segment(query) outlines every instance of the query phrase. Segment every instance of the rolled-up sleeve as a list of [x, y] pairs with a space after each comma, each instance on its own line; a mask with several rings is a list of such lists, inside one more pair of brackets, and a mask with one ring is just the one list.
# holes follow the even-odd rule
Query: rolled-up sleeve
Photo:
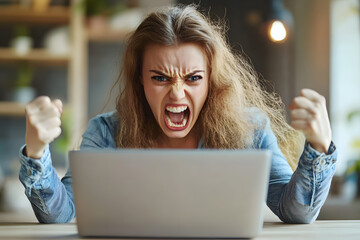
[[19, 174], [19, 178], [25, 188], [25, 193], [31, 204], [37, 219], [42, 223], [54, 223], [69, 222], [75, 217], [75, 211], [72, 194], [71, 182], [61, 182], [55, 169], [52, 165], [51, 155], [49, 150], [49, 146], [47, 146], [41, 158], [42, 159], [32, 159], [26, 156], [24, 152], [26, 145], [24, 145], [20, 150], [19, 155], [21, 166]]
[[[40, 159], [32, 159], [26, 156], [25, 151], [26, 144], [20, 150], [19, 155], [21, 166], [19, 174], [19, 178], [25, 188], [25, 193], [29, 200], [32, 206], [37, 219], [42, 223], [63, 223], [72, 221], [75, 216], [75, 209], [73, 197], [72, 180], [70, 168], [67, 172], [64, 177], [60, 180], [56, 171], [52, 164], [51, 154], [48, 145]], [[116, 111], [107, 113], [98, 116], [89, 121], [88, 128], [84, 134], [80, 149], [99, 148], [116, 148], [114, 138], [116, 133], [117, 119]]]
[[289, 223], [310, 223], [316, 220], [321, 208], [327, 197], [330, 187], [332, 178], [335, 172], [337, 153], [334, 143], [332, 141], [327, 154], [319, 152], [312, 148], [308, 142], [305, 142], [304, 150], [299, 160], [297, 169], [293, 172], [291, 168], [279, 147], [275, 136], [270, 128], [270, 124], [266, 123], [263, 131], [261, 131], [260, 144], [261, 148], [272, 150], [273, 154], [270, 176], [267, 200], [267, 204], [272, 211], [284, 222]]

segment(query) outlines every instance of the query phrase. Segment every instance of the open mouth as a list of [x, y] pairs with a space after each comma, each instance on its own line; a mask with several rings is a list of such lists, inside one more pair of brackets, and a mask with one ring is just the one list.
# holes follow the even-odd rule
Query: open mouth
[[182, 130], [186, 128], [188, 124], [190, 113], [189, 107], [186, 105], [166, 105], [165, 108], [165, 123], [168, 128], [172, 130]]

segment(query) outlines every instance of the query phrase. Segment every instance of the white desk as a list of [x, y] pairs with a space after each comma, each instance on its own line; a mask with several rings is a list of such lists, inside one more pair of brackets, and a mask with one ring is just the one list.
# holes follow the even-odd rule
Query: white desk
[[[299, 225], [293, 225], [276, 222], [277, 223], [265, 223], [261, 235], [254, 239], [259, 240], [267, 240], [274, 239], [279, 240], [284, 239], [289, 240], [304, 239], [317, 240], [315, 239], [334, 240], [340, 240], [345, 239], [347, 240], [360, 239], [360, 220], [352, 220], [340, 221], [317, 221], [313, 224]], [[24, 223], [4, 223], [0, 223], [0, 239], [15, 240], [19, 239], [23, 240], [28, 239], [87, 239], [85, 238], [79, 238], [77, 231], [76, 224], [72, 223], [68, 224], [40, 224], [32, 222]], [[88, 238], [93, 240], [96, 238]]]

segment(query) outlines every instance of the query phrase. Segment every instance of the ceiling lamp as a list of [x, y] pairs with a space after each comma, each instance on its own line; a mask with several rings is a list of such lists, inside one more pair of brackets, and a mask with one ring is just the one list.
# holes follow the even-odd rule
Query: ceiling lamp
[[287, 10], [283, 4], [282, 0], [270, 0], [270, 7], [268, 29], [268, 33], [269, 39], [273, 42], [281, 43], [282, 42], [286, 41], [290, 32], [290, 30], [293, 24], [293, 19], [291, 13]]

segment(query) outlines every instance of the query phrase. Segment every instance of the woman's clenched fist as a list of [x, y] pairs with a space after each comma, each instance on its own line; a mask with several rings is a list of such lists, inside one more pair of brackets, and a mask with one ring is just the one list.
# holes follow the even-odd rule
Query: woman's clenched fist
[[42, 155], [47, 144], [48, 144], [61, 134], [61, 121], [60, 119], [62, 111], [62, 102], [58, 99], [51, 101], [49, 97], [45, 96], [41, 96], [26, 105], [25, 111], [26, 113], [26, 134], [25, 138], [26, 148], [26, 153], [28, 157], [35, 159], [40, 159]]
[[299, 96], [294, 99], [289, 108], [291, 111], [291, 126], [296, 129], [303, 131], [305, 135], [307, 140], [311, 145], [315, 149], [321, 152], [327, 153], [329, 147], [331, 143], [332, 135], [329, 119], [326, 107], [326, 101], [324, 97], [315, 91], [310, 89], [302, 89]]

